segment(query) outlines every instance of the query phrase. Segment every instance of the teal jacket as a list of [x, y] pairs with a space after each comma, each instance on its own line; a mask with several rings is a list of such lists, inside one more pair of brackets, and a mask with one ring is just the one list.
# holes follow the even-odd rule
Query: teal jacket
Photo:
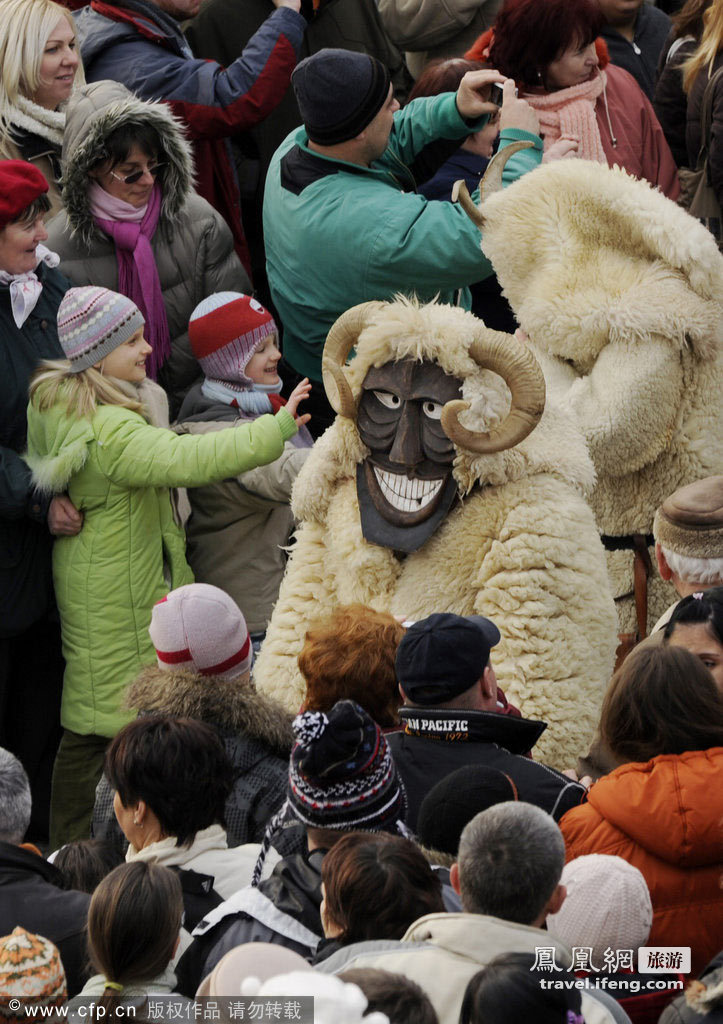
[[[415, 191], [414, 160], [428, 144], [441, 139], [461, 139], [484, 126], [487, 117], [471, 124], [460, 117], [453, 92], [438, 96], [417, 99], [396, 113], [388, 146], [383, 156], [368, 168], [328, 158], [310, 150], [304, 127], [291, 133], [274, 155], [268, 173], [264, 201], [264, 230], [269, 286], [284, 327], [284, 356], [294, 369], [318, 382], [321, 378], [321, 355], [329, 328], [345, 310], [362, 301], [391, 299], [398, 292], [471, 308], [468, 286], [492, 274], [492, 267], [480, 250], [480, 232], [458, 205], [426, 199]], [[535, 146], [512, 157], [505, 170], [506, 184], [538, 165], [542, 157], [542, 139], [525, 131], [507, 130], [502, 133], [500, 147], [524, 137]]]
[[91, 419], [67, 416], [63, 401], [40, 413], [37, 392], [28, 409], [28, 460], [36, 488], [45, 493], [67, 493], [85, 518], [77, 536], [56, 538], [53, 553], [53, 577], [61, 620], [63, 651], [66, 662], [61, 711], [62, 726], [77, 733], [111, 737], [135, 715], [121, 709], [122, 695], [141, 667], [156, 659], [148, 632], [153, 605], [171, 589], [194, 581], [186, 560], [184, 533], [175, 520], [168, 487], [207, 485], [272, 461], [282, 453], [285, 440], [297, 432], [294, 420], [284, 408], [275, 416], [263, 415], [251, 423], [205, 435], [180, 437], [171, 431], [149, 425], [141, 414], [117, 405], [100, 405]]

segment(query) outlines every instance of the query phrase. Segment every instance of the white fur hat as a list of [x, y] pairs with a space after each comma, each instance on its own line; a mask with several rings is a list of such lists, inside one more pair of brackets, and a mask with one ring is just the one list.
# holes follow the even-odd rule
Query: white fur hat
[[594, 854], [576, 858], [564, 866], [561, 881], [568, 891], [560, 911], [547, 917], [547, 928], [550, 934], [572, 947], [592, 947], [592, 963], [597, 968], [603, 968], [605, 949], [619, 950], [636, 949], [647, 942], [653, 918], [652, 904], [647, 884], [641, 872], [618, 856]]
[[178, 588], [171, 592], [154, 606], [149, 632], [156, 651], [159, 668], [169, 671], [184, 667], [202, 675], [234, 678], [248, 671], [251, 667], [253, 655], [251, 642], [243, 614], [231, 597], [219, 588], [207, 584], [195, 583]]
[[379, 1010], [363, 1017], [368, 1001], [360, 988], [353, 984], [344, 982], [335, 976], [312, 970], [278, 975], [260, 983], [257, 978], [249, 977], [242, 984], [240, 993], [244, 996], [273, 997], [295, 997], [314, 996], [314, 1024], [390, 1024], [388, 1017]]

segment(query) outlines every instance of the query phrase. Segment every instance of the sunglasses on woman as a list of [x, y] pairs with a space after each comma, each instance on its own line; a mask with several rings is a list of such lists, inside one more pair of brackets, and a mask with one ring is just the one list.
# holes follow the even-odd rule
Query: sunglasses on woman
[[133, 172], [125, 176], [119, 175], [113, 171], [109, 171], [110, 175], [117, 180], [122, 182], [127, 185], [136, 184], [147, 171], [152, 177], [156, 177], [164, 166], [162, 162], [158, 162], [147, 167], [147, 168]]

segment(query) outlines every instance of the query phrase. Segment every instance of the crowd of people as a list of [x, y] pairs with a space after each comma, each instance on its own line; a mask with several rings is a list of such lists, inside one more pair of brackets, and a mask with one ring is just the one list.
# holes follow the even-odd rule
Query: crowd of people
[[[533, 183], [555, 167], [582, 160], [649, 185], [678, 217], [705, 185], [714, 210], [703, 222], [723, 245], [723, 0], [247, 0], [0, 0], [0, 913], [0, 1020], [25, 1024], [37, 1007], [62, 1009], [74, 1021], [191, 1018], [194, 998], [313, 996], [318, 1024], [490, 1024], [527, 1020], [553, 1024], [712, 1024], [723, 1019], [723, 463], [708, 398], [679, 412], [661, 385], [657, 400], [690, 442], [644, 525], [616, 531], [585, 490], [645, 464], [646, 413], [622, 456], [602, 426], [569, 429], [570, 470], [540, 458], [529, 516], [459, 537], [465, 572], [496, 531], [538, 537], [533, 521], [574, 491], [575, 520], [560, 506], [560, 534], [581, 531], [560, 568], [536, 546], [530, 562], [512, 540], [503, 570], [478, 586], [494, 588], [501, 616], [523, 573], [557, 578], [579, 637], [587, 629], [608, 689], [589, 701], [572, 668], [549, 676], [559, 700], [548, 722], [517, 683], [565, 655], [562, 616], [535, 596], [513, 630], [532, 635], [510, 671], [509, 624], [438, 596], [452, 591], [425, 579], [427, 614], [396, 615], [363, 545], [377, 545], [402, 567], [486, 480], [522, 491], [531, 456], [515, 448], [534, 430], [563, 439], [578, 407], [557, 393], [588, 381], [604, 343], [597, 309], [586, 324], [597, 340], [583, 355], [549, 346], [550, 362], [520, 355], [508, 376], [494, 350], [514, 352], [529, 341], [495, 232], [493, 190]], [[693, 280], [712, 326], [661, 313], [655, 339], [677, 339], [664, 360], [643, 345], [640, 321], [630, 329], [658, 374], [676, 373], [676, 388], [709, 394], [720, 360], [723, 283], [703, 284], [705, 249], [673, 257], [645, 221], [661, 281]], [[501, 376], [511, 396], [506, 420], [488, 393], [486, 432], [473, 432], [458, 364]], [[638, 629], [632, 639], [614, 587], [600, 578], [609, 556], [630, 548]], [[458, 342], [419, 311], [452, 306], [461, 339], [471, 310], [494, 342]], [[388, 339], [371, 315], [385, 303], [400, 338], [416, 323], [421, 338], [388, 362]], [[345, 535], [340, 567], [326, 564], [345, 526], [336, 493], [359, 505], [360, 528]], [[575, 235], [560, 207], [546, 243], [578, 260]], [[324, 508], [324, 524], [305, 525], [298, 481]], [[545, 264], [529, 205], [527, 269]], [[648, 585], [670, 605], [646, 636], [648, 611]], [[529, 303], [568, 302], [532, 276]], [[288, 678], [279, 636], [302, 633]], [[301, 587], [286, 570], [316, 544]], [[357, 347], [368, 361], [363, 378], [342, 368]], [[641, 946], [663, 950], [654, 974], [637, 957]], [[614, 244], [601, 232], [599, 250], [628, 252], [624, 225]], [[271, 688], [254, 675], [257, 653], [274, 676]], [[611, 305], [609, 341], [627, 329]], [[441, 478], [430, 528], [422, 511]], [[599, 209], [578, 197], [580, 223]], [[595, 570], [573, 574], [594, 547]], [[593, 287], [580, 260], [578, 288]], [[392, 467], [408, 467], [400, 493]], [[467, 490], [452, 473], [465, 463]]]

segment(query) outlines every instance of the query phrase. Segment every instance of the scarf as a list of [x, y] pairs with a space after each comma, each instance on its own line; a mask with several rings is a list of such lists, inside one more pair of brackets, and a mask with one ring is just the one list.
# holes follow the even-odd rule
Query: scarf
[[[153, 187], [149, 201], [138, 222], [136, 208], [122, 209], [131, 205], [114, 200], [94, 206], [95, 189], [89, 192], [94, 222], [114, 240], [118, 265], [118, 290], [137, 305], [146, 320], [145, 336], [153, 350], [149, 358], [148, 375], [157, 380], [158, 372], [171, 351], [169, 327], [157, 268], [151, 242], [159, 221], [162, 199], [162, 191], [157, 181]], [[117, 211], [115, 219], [109, 219], [104, 213], [110, 209]]]
[[603, 148], [595, 110], [596, 101], [606, 87], [606, 77], [603, 71], [595, 77], [579, 85], [544, 94], [525, 93], [523, 97], [538, 114], [545, 151], [564, 134], [576, 137], [579, 143], [577, 154], [578, 158], [607, 164], [607, 158]]
[[33, 102], [22, 95], [18, 95], [15, 105], [9, 108], [4, 118], [4, 122], [13, 127], [21, 129], [48, 141], [60, 151], [63, 143], [63, 134], [65, 126], [65, 113], [60, 111], [51, 111]]
[[[209, 399], [219, 401], [238, 409], [242, 419], [250, 420], [266, 413], [274, 414], [287, 403], [279, 395], [283, 385], [280, 379], [275, 385], [254, 384], [251, 389], [235, 390], [223, 381], [206, 378], [201, 387], [201, 392]], [[294, 437], [290, 439], [293, 446], [304, 448], [313, 446], [313, 440], [306, 426], [301, 426]]]
[[206, 378], [201, 386], [202, 393], [208, 398], [219, 401], [232, 406], [251, 417], [255, 418], [266, 413], [275, 413], [283, 403], [278, 401], [274, 404], [270, 396], [279, 394], [283, 386], [281, 380], [272, 385], [253, 384], [250, 389], [240, 390], [235, 390], [223, 381]]
[[[16, 275], [0, 270], [0, 284], [9, 286], [12, 314], [17, 327], [22, 328], [25, 322], [35, 307], [41, 295], [43, 286], [34, 271]], [[50, 267], [56, 267], [60, 261], [58, 255], [50, 251], [44, 245], [40, 244], [36, 248], [35, 254], [37, 259], [36, 271], [41, 262]]]

